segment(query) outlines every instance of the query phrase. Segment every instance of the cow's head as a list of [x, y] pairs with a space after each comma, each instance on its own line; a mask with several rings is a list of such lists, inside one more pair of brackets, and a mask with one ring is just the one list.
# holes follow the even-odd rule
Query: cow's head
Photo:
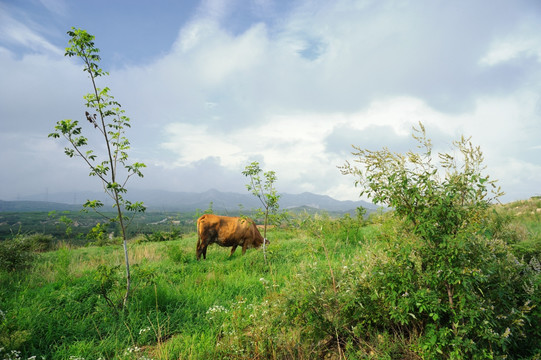
[[267, 246], [271, 243], [270, 242], [269, 240], [265, 238], [261, 238], [258, 242], [256, 247], [260, 248], [263, 244], [266, 247]]
[[255, 236], [252, 243], [249, 247], [258, 248], [260, 248], [264, 243], [264, 246], [268, 246], [270, 243], [268, 239], [264, 238], [259, 234], [257, 235], [259, 236]]

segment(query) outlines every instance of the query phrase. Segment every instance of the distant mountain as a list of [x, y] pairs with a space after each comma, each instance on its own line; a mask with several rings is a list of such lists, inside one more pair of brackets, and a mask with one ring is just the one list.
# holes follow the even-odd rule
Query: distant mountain
[[61, 203], [41, 201], [4, 201], [0, 200], [0, 212], [38, 212], [61, 211], [77, 211], [81, 209], [83, 205], [74, 205]]
[[[259, 199], [248, 193], [244, 194], [229, 192], [223, 192], [213, 189], [202, 193], [182, 192], [174, 192], [158, 190], [130, 190], [127, 197], [133, 201], [143, 201], [149, 210], [174, 211], [195, 211], [196, 209], [205, 210], [212, 204], [212, 208], [218, 212], [236, 212], [241, 208], [247, 210], [261, 207]], [[107, 199], [103, 193], [88, 193], [66, 193], [46, 194], [49, 202], [39, 201], [45, 197], [41, 194], [23, 198], [24, 201], [0, 201], [0, 211], [43, 211], [80, 209], [82, 203], [89, 199], [97, 199], [103, 201], [106, 205], [112, 204], [110, 199]], [[306, 192], [301, 194], [280, 194], [280, 209], [292, 209], [302, 207], [326, 211], [347, 212], [352, 211], [361, 206], [370, 210], [378, 209], [376, 205], [363, 201], [340, 201], [325, 195], [320, 195]], [[34, 210], [20, 210], [24, 208]]]

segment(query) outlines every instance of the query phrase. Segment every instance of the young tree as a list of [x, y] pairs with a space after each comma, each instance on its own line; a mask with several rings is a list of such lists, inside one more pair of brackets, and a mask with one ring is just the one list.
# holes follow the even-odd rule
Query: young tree
[[260, 167], [258, 162], [254, 161], [249, 165], [247, 165], [242, 173], [245, 176], [250, 178], [250, 183], [246, 185], [248, 191], [249, 191], [259, 199], [264, 209], [262, 212], [264, 216], [264, 234], [263, 236], [265, 240], [263, 244], [264, 253], [266, 262], [265, 244], [267, 238], [266, 233], [269, 220], [275, 216], [279, 208], [279, 204], [278, 201], [280, 197], [277, 193], [274, 184], [277, 179], [275, 172], [273, 171], [263, 172], [263, 179], [260, 174], [263, 171]]
[[[405, 154], [393, 153], [387, 148], [377, 151], [366, 150], [353, 146], [356, 151], [352, 153], [361, 166], [353, 166], [348, 162], [340, 168], [343, 174], [356, 176], [355, 185], [362, 188], [360, 196], [365, 195], [376, 203], [393, 208], [397, 215], [406, 219], [416, 234], [427, 240], [439, 243], [445, 236], [452, 235], [479, 225], [489, 205], [504, 193], [495, 184], [496, 180], [490, 180], [488, 175], [484, 175], [483, 155], [479, 147], [474, 147], [469, 138], [462, 138], [452, 143], [462, 156], [462, 160], [451, 154], [439, 153], [440, 167], [432, 163], [432, 145], [426, 134], [424, 126], [419, 123], [419, 129], [414, 128], [413, 136], [419, 143], [418, 148], [424, 151], [420, 153], [410, 151]], [[443, 171], [444, 175], [439, 174]]]
[[511, 253], [503, 242], [485, 237], [483, 229], [490, 205], [503, 194], [500, 189], [484, 172], [483, 156], [479, 147], [473, 146], [469, 138], [462, 137], [453, 143], [455, 151], [438, 154], [439, 164], [433, 164], [432, 143], [426, 136], [424, 126], [419, 123], [419, 129], [414, 128], [414, 138], [418, 141], [420, 152], [395, 153], [386, 148], [378, 151], [365, 150], [354, 146], [355, 166], [347, 162], [340, 168], [343, 174], [355, 176], [355, 185], [362, 187], [361, 192], [376, 203], [385, 205], [393, 209], [393, 213], [405, 227], [405, 231], [389, 241], [387, 259], [378, 261], [371, 280], [383, 309], [387, 309], [386, 317], [399, 328], [422, 334], [420, 350], [428, 358], [437, 358], [444, 354], [450, 358], [474, 358], [484, 352], [484, 356], [504, 354], [515, 344], [521, 344], [521, 335], [527, 325], [527, 315], [531, 308], [528, 297], [523, 288], [528, 280], [520, 274], [526, 269]]
[[128, 151], [131, 145], [124, 134], [126, 129], [130, 127], [129, 119], [120, 108], [121, 106], [112, 96], [108, 87], [101, 88], [97, 87], [97, 79], [108, 74], [99, 67], [99, 49], [94, 46], [94, 36], [81, 29], [72, 28], [68, 33], [70, 37], [65, 55], [71, 57], [76, 56], [84, 62], [84, 72], [88, 73], [92, 86], [93, 91], [84, 97], [86, 107], [85, 118], [101, 137], [106, 150], [100, 156], [92, 150], [84, 150], [89, 141], [82, 133], [82, 128], [77, 121], [69, 119], [58, 121], [54, 131], [48, 137], [57, 138], [64, 137], [71, 145], [65, 148], [65, 154], [69, 157], [79, 157], [90, 167], [90, 176], [97, 176], [102, 183], [105, 193], [113, 200], [116, 216], [110, 217], [98, 210], [104, 206], [100, 200], [88, 200], [84, 205], [85, 209], [92, 209], [105, 217], [110, 221], [118, 222], [123, 240], [126, 270], [126, 290], [123, 302], [124, 307], [128, 300], [131, 283], [126, 229], [136, 212], [144, 212], [145, 208], [142, 202], [131, 202], [125, 199], [127, 181], [134, 175], [143, 177], [141, 170], [146, 165], [140, 162], [128, 163]]

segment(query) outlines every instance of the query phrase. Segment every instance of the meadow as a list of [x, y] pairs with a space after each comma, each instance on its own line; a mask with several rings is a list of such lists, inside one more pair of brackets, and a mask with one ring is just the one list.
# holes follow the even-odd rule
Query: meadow
[[[0, 359], [403, 359], [478, 358], [537, 359], [541, 357], [540, 265], [541, 243], [541, 199], [532, 200], [493, 207], [486, 221], [462, 256], [450, 309], [446, 304], [448, 292], [438, 286], [443, 267], [436, 269], [424, 254], [426, 248], [392, 212], [373, 215], [368, 220], [347, 215], [338, 218], [320, 214], [300, 214], [290, 219], [287, 226], [270, 229], [265, 261], [263, 249], [249, 250], [243, 257], [239, 251], [229, 258], [229, 250], [214, 245], [209, 247], [206, 261], [195, 261], [196, 233], [190, 232], [166, 241], [153, 241], [152, 237], [136, 236], [129, 241], [130, 262], [132, 267], [132, 292], [127, 307], [121, 308], [124, 285], [123, 251], [120, 245], [76, 246], [62, 241], [49, 251], [34, 252], [29, 246], [20, 256], [32, 258], [15, 269], [1, 269], [0, 274]], [[5, 259], [8, 243], [23, 243], [26, 235], [4, 241], [0, 253]]]

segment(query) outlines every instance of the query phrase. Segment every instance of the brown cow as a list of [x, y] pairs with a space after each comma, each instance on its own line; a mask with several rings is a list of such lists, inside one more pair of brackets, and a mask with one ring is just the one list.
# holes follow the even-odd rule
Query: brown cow
[[[201, 253], [206, 260], [206, 253], [208, 245], [215, 243], [223, 247], [232, 247], [230, 257], [235, 251], [238, 246], [242, 246], [242, 254], [244, 255], [247, 248], [258, 248], [263, 244], [264, 240], [257, 228], [253, 220], [246, 218], [221, 216], [210, 214], [205, 214], [198, 219], [197, 223], [198, 235], [198, 239], [196, 252], [197, 260], [200, 260]], [[265, 243], [268, 244], [268, 240], [265, 239]]]

